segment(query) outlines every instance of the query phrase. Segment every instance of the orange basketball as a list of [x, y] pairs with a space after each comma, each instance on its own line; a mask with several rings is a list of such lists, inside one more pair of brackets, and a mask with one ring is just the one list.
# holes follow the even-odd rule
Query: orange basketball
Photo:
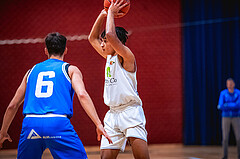
[[[130, 8], [130, 0], [124, 0], [125, 3], [128, 3], [128, 5], [127, 5], [119, 11], [119, 13], [123, 13], [123, 15], [115, 17], [118, 18], [125, 16], [128, 12]], [[109, 6], [110, 8], [111, 2], [110, 0], [109, 0], [104, 0], [104, 8], [107, 12], [108, 10]], [[116, 0], [113, 0], [114, 3]]]

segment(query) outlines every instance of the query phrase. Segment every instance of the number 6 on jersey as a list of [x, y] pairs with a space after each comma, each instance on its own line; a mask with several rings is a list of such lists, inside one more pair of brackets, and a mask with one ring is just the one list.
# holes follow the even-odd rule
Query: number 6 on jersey
[[[53, 71], [49, 71], [45, 72], [40, 72], [38, 75], [37, 81], [36, 85], [35, 96], [39, 98], [45, 98], [50, 97], [53, 93], [53, 87], [54, 83], [51, 81], [43, 81], [43, 77], [46, 76], [48, 76], [50, 78], [54, 78], [55, 76], [55, 72]], [[42, 90], [44, 86], [48, 89], [47, 90], [46, 92], [42, 92]]]

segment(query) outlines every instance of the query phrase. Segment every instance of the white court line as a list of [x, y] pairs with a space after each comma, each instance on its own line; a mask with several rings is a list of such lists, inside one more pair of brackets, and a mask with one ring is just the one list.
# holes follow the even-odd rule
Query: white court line
[[[7, 45], [22, 44], [30, 44], [43, 43], [45, 42], [45, 38], [30, 38], [28, 39], [16, 39], [8, 40], [10, 39], [4, 40], [0, 40], [0, 45]], [[88, 35], [76, 35], [72, 36], [66, 36], [67, 40], [70, 41], [77, 41], [86, 40], [88, 39]], [[128, 34], [129, 37], [132, 33], [132, 31], [129, 31]]]
[[40, 38], [30, 39], [32, 38], [28, 39], [19, 39], [7, 40], [9, 39], [5, 40], [0, 40], [0, 45], [5, 45], [9, 44], [7, 45], [20, 44], [25, 44], [34, 43], [32, 44], [39, 43], [43, 43], [44, 41], [44, 39]]
[[[30, 38], [28, 39], [19, 39], [7, 40], [9, 39], [5, 40], [0, 40], [0, 45], [7, 45], [22, 44], [30, 44], [43, 43], [45, 42], [45, 38]], [[76, 41], [87, 40], [88, 36], [89, 35], [75, 35], [73, 36], [67, 36], [65, 37], [69, 40], [67, 41]]]

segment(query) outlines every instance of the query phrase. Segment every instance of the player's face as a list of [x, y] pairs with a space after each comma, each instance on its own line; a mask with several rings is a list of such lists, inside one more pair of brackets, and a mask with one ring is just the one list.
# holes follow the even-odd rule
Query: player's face
[[235, 85], [234, 81], [230, 80], [227, 80], [226, 84], [228, 89], [234, 89]]
[[101, 40], [101, 44], [102, 50], [105, 54], [111, 55], [115, 53], [115, 51], [112, 47], [111, 45], [106, 38], [106, 37], [99, 39]]

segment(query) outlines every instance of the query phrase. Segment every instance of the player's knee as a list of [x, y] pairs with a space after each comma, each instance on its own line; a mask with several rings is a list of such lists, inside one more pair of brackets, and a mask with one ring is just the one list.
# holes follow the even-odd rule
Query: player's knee
[[112, 150], [102, 150], [101, 153], [101, 159], [116, 159], [117, 155], [118, 155], [118, 151]]
[[105, 155], [101, 155], [101, 159], [113, 159], [109, 156]]
[[116, 159], [116, 157], [108, 155], [101, 155], [101, 159]]

